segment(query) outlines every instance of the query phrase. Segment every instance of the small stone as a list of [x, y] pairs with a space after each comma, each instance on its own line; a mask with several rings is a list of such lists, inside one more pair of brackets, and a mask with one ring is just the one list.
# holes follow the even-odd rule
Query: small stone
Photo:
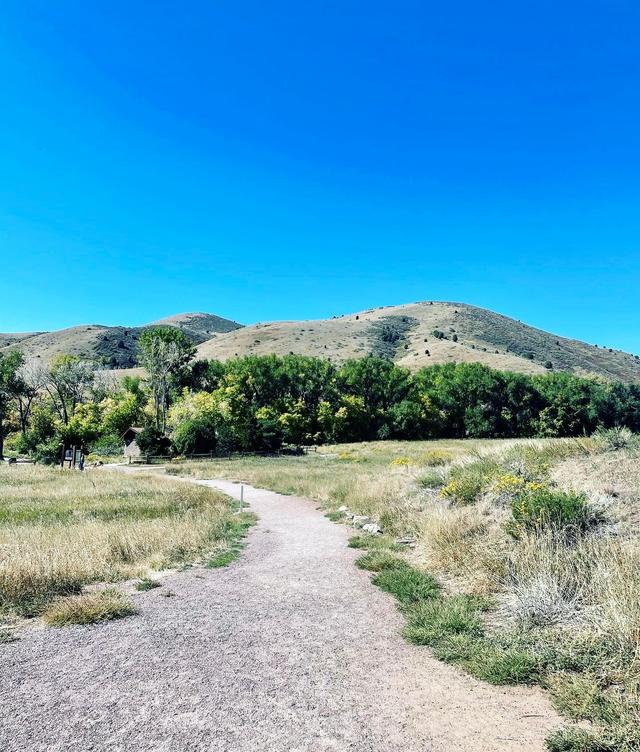
[[377, 523], [369, 523], [362, 526], [363, 531], [367, 532], [373, 535], [378, 535], [382, 533], [382, 531], [379, 527]]

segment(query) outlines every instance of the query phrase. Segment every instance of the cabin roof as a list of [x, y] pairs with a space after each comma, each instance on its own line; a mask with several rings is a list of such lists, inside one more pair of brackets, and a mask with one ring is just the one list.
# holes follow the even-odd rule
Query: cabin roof
[[132, 426], [127, 429], [122, 436], [123, 439], [131, 432], [138, 434], [142, 432], [143, 431], [143, 427], [138, 427]]

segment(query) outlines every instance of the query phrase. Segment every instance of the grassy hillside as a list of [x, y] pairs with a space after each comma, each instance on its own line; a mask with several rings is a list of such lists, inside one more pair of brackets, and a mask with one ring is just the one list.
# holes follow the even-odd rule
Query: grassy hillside
[[0, 333], [0, 349], [17, 345], [19, 343], [24, 341], [29, 338], [41, 333], [39, 332], [31, 332], [29, 333]]
[[[18, 348], [29, 358], [37, 358], [47, 362], [60, 353], [71, 354], [98, 361], [114, 368], [128, 368], [136, 366], [138, 342], [139, 336], [146, 327], [136, 327], [85, 325], [49, 332], [30, 334], [0, 334], [0, 352]], [[147, 325], [173, 326], [180, 329], [196, 344], [206, 341], [217, 332], [228, 332], [240, 325], [232, 321], [208, 314], [193, 313], [174, 316]]]
[[[179, 314], [147, 324], [172, 326], [181, 329], [198, 346], [198, 357], [223, 360], [249, 354], [292, 353], [325, 357], [337, 362], [372, 354], [388, 358], [413, 370], [432, 364], [451, 362], [479, 362], [498, 369], [532, 374], [545, 372], [549, 368], [631, 382], [640, 382], [640, 359], [636, 356], [606, 347], [606, 343], [596, 346], [552, 334], [491, 311], [460, 303], [436, 302], [420, 302], [400, 306], [382, 307], [321, 320], [260, 323], [244, 327], [233, 321], [204, 313]], [[87, 325], [48, 333], [0, 335], [0, 352], [17, 346], [28, 356], [41, 358], [46, 362], [58, 353], [71, 353], [94, 359], [118, 369], [134, 368], [137, 362], [137, 341], [144, 327], [110, 327]]]
[[274, 353], [283, 354], [292, 353], [327, 357], [336, 362], [373, 353], [387, 357], [413, 370], [436, 363], [457, 362], [480, 362], [495, 368], [532, 374], [546, 372], [549, 361], [555, 370], [567, 370], [580, 374], [593, 374], [629, 382], [640, 381], [640, 360], [633, 355], [557, 336], [487, 310], [464, 304], [440, 302], [423, 302], [393, 307], [383, 307], [323, 320], [277, 322], [257, 324], [216, 336], [198, 347], [198, 357], [225, 360], [237, 355]]

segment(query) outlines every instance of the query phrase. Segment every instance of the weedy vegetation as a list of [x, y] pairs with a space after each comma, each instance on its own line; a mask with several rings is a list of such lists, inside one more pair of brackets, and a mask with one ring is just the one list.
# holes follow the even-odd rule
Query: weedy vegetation
[[[545, 688], [568, 724], [548, 738], [548, 750], [637, 752], [640, 748], [640, 544], [637, 533], [640, 516], [640, 445], [635, 435], [624, 429], [613, 429], [580, 439], [407, 442], [378, 442], [325, 447], [305, 457], [253, 458], [216, 462], [215, 474], [284, 492], [309, 496], [321, 502], [326, 513], [340, 520], [339, 507], [377, 519], [385, 535], [354, 534], [348, 545], [363, 551], [356, 564], [372, 572], [372, 582], [395, 596], [406, 619], [405, 638], [430, 648], [439, 659], [455, 664], [481, 679], [494, 684], [538, 684]], [[195, 476], [212, 473], [209, 464], [185, 463], [178, 471]], [[405, 535], [418, 540], [415, 549], [407, 549], [395, 541]]]

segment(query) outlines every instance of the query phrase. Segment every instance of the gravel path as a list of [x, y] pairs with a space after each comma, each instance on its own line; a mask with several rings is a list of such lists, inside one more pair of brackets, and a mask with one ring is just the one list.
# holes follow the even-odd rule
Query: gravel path
[[[369, 575], [351, 564], [359, 553], [346, 547], [347, 529], [326, 520], [310, 501], [245, 487], [245, 497], [260, 519], [241, 558], [223, 570], [194, 569], [170, 576], [164, 587], [135, 595], [139, 615], [99, 626], [28, 630], [18, 642], [0, 647], [0, 748], [3, 752], [61, 750], [256, 752], [313, 752], [353, 750], [359, 752], [518, 752], [543, 750], [545, 733], [559, 722], [541, 693], [534, 690], [489, 687], [432, 658], [427, 649], [407, 645], [399, 635], [402, 624], [392, 599], [367, 582]], [[225, 481], [202, 481], [237, 497], [239, 486]], [[162, 597], [169, 588], [176, 597]]]

